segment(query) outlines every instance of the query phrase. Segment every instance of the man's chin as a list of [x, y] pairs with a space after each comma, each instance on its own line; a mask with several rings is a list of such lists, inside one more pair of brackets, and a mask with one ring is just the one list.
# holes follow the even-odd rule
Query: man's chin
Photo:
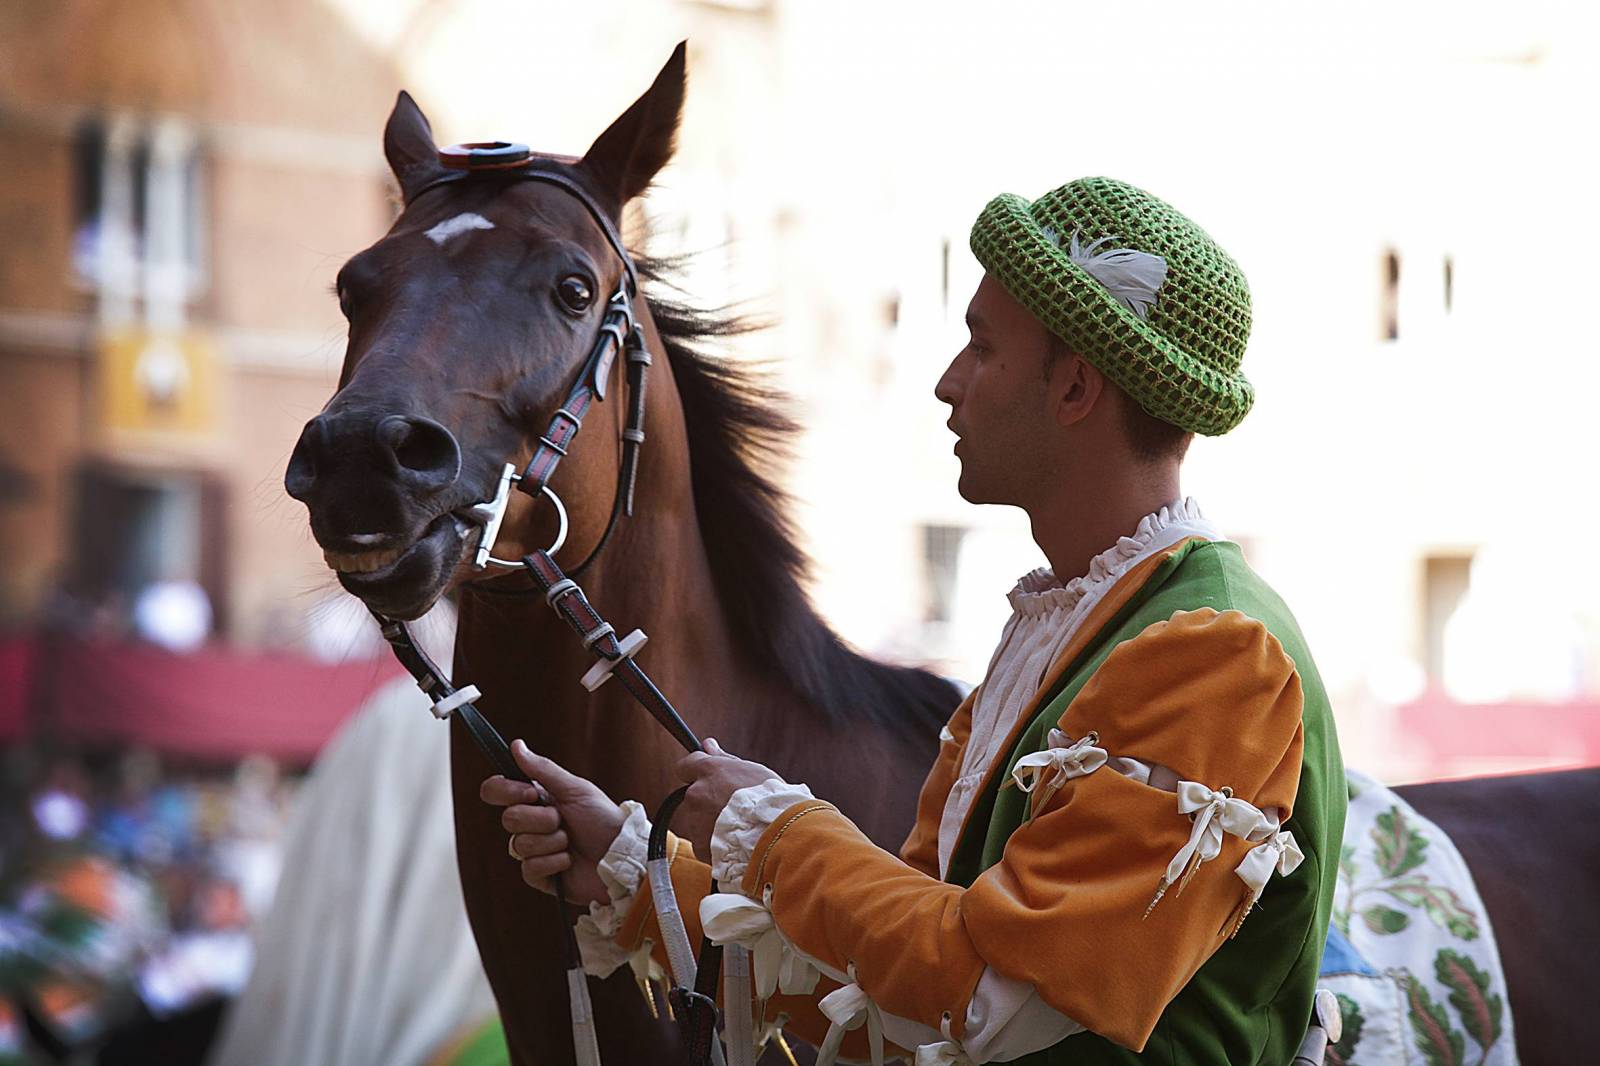
[[958, 493], [966, 502], [976, 505], [988, 504], [997, 502], [993, 497], [994, 493], [986, 491], [981, 478], [974, 476], [968, 469], [964, 467], [957, 486]]

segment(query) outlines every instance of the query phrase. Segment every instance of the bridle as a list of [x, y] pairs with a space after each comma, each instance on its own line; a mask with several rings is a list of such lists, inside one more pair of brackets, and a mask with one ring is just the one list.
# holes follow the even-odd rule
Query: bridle
[[438, 186], [482, 179], [484, 174], [506, 182], [531, 181], [556, 186], [575, 198], [585, 209], [622, 265], [622, 274], [609, 300], [593, 345], [565, 399], [552, 416], [530, 459], [519, 474], [514, 463], [505, 463], [492, 496], [459, 512], [458, 516], [481, 527], [472, 567], [480, 571], [490, 566], [518, 571], [524, 567], [521, 560], [505, 560], [492, 555], [513, 486], [530, 497], [547, 499], [558, 514], [558, 531], [547, 553], [553, 556], [565, 543], [569, 518], [561, 501], [548, 484], [579, 430], [592, 405], [605, 400], [617, 354], [625, 355], [629, 404], [622, 434], [622, 456], [617, 487], [605, 529], [593, 549], [571, 573], [580, 575], [599, 556], [622, 517], [632, 515], [639, 459], [643, 444], [647, 372], [653, 361], [631, 304], [638, 291], [638, 271], [609, 216], [581, 184], [564, 174], [539, 167], [525, 146], [495, 142], [485, 145], [461, 145], [440, 151], [448, 170], [411, 193], [412, 199]]
[[[533, 181], [560, 187], [582, 204], [620, 260], [624, 271], [606, 306], [597, 337], [574, 382], [520, 473], [512, 462], [504, 464], [492, 497], [455, 513], [480, 528], [472, 568], [522, 570], [533, 578], [533, 587], [501, 595], [541, 594], [597, 659], [580, 681], [591, 693], [613, 677], [688, 751], [703, 750], [698, 738], [634, 658], [648, 638], [637, 628], [623, 638], [593, 608], [580, 586], [552, 558], [568, 537], [568, 515], [549, 483], [593, 405], [604, 401], [617, 354], [625, 356], [629, 399], [617, 488], [606, 527], [594, 548], [571, 573], [577, 576], [597, 558], [622, 517], [632, 515], [639, 459], [643, 444], [646, 374], [652, 359], [631, 305], [638, 292], [638, 272], [611, 219], [579, 182], [540, 165], [524, 145], [495, 142], [454, 146], [439, 152], [447, 171], [410, 193], [411, 200], [434, 187], [471, 180]], [[726, 1002], [743, 1005], [751, 1002], [750, 960], [746, 948], [703, 941], [697, 959], [678, 910], [669, 871], [667, 828], [687, 792], [686, 786], [668, 795], [656, 813], [649, 842], [647, 872], [673, 980], [668, 999], [683, 1029], [692, 1066], [724, 1066], [723, 1048], [717, 1037], [716, 991], [726, 962]], [[500, 775], [530, 784], [501, 735], [474, 705], [482, 695], [473, 684], [457, 689], [415, 641], [405, 622], [372, 612], [396, 657], [431, 701], [436, 718], [457, 717]], [[530, 497], [548, 499], [558, 516], [558, 529], [552, 544], [512, 562], [493, 554], [513, 486]], [[600, 1066], [592, 1005], [559, 874], [552, 880], [565, 939], [575, 1058], [583, 1066]], [[751, 1011], [742, 1008], [725, 1012], [726, 1063], [751, 1066], [755, 1055]]]

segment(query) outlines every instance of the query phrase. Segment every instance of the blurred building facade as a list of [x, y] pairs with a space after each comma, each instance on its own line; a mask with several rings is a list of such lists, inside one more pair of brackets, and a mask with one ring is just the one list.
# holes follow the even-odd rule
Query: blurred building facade
[[210, 631], [247, 644], [287, 640], [297, 602], [316, 595], [314, 554], [276, 483], [300, 424], [324, 403], [342, 351], [339, 315], [325, 288], [337, 265], [383, 230], [391, 213], [378, 137], [398, 76], [322, 4], [167, 0], [24, 2], [0, 11], [0, 150], [6, 191], [0, 207], [0, 454], [6, 490], [0, 508], [0, 618], [15, 624], [56, 608], [193, 646]]
[[[983, 673], [1015, 576], [1041, 562], [1019, 513], [964, 504], [934, 381], [965, 338], [962, 313], [979, 276], [965, 238], [972, 217], [999, 190], [1034, 196], [1078, 174], [1113, 173], [1168, 198], [1211, 230], [1251, 276], [1258, 318], [1247, 365], [1259, 405], [1236, 434], [1194, 445], [1185, 485], [1296, 609], [1334, 695], [1350, 760], [1394, 780], [1600, 760], [1600, 577], [1565, 561], [1600, 514], [1592, 483], [1596, 342], [1580, 323], [1600, 222], [1586, 198], [1600, 173], [1579, 136], [1597, 87], [1594, 19], [1565, 5], [1354, 4], [1332, 22], [1264, 2], [1230, 6], [1227, 19], [1204, 6], [1159, 0], [1141, 14], [1133, 53], [1122, 9], [1000, 0], [963, 13], [837, 0], [631, 0], [595, 5], [346, 0], [12, 5], [0, 50], [0, 127], [8, 176], [0, 296], [3, 612], [26, 616], [95, 549], [105, 475], [196, 485], [148, 524], [153, 552], [182, 555], [231, 639], [257, 643], [308, 627], [326, 573], [278, 477], [301, 424], [331, 391], [343, 334], [327, 285], [343, 258], [379, 236], [389, 216], [378, 136], [395, 87], [409, 86], [444, 142], [501, 137], [577, 154], [640, 92], [678, 39], [690, 39], [690, 93], [679, 152], [642, 212], [652, 250], [695, 253], [681, 283], [701, 303], [736, 305], [775, 327], [730, 344], [731, 355], [769, 364], [806, 427], [785, 477], [816, 564], [815, 599], [845, 636], [869, 651], [928, 662], [972, 681]], [[170, 395], [177, 382], [208, 395], [199, 424], [149, 432], [106, 398]], [[83, 221], [118, 204], [132, 231], [170, 226], [139, 243]], [[130, 336], [174, 340], [144, 362]], [[98, 202], [81, 190], [93, 158], [101, 158]], [[169, 421], [200, 416], [168, 401]]]

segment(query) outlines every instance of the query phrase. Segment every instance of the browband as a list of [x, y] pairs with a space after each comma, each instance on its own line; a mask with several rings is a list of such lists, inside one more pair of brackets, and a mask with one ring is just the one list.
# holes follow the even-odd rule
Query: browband
[[628, 294], [632, 296], [637, 294], [637, 274], [635, 266], [620, 237], [615, 224], [580, 183], [563, 174], [542, 169], [530, 164], [516, 168], [504, 167], [446, 170], [413, 192], [408, 203], [435, 187], [473, 180], [532, 181], [557, 186], [574, 196], [589, 213], [622, 263], [626, 277]]

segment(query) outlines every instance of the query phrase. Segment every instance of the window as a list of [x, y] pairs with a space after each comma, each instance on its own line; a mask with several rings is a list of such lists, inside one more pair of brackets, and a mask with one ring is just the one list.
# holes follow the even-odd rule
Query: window
[[926, 525], [923, 529], [923, 550], [927, 603], [926, 621], [938, 623], [947, 622], [951, 619], [956, 586], [960, 545], [967, 530], [958, 526]]
[[87, 119], [80, 125], [74, 139], [74, 233], [72, 267], [78, 281], [129, 312], [142, 302], [145, 318], [157, 325], [180, 325], [185, 306], [200, 293], [204, 281], [203, 162], [193, 130], [185, 121], [170, 118], [146, 122], [119, 115]]
[[1424, 630], [1423, 639], [1424, 663], [1427, 675], [1433, 681], [1443, 677], [1445, 629], [1468, 593], [1473, 557], [1470, 552], [1429, 555], [1424, 560], [1423, 617]]
[[196, 472], [115, 467], [95, 460], [79, 469], [76, 487], [76, 515], [73, 527], [72, 589], [86, 602], [108, 606], [118, 615], [129, 615], [145, 591], [163, 583], [196, 587], [204, 592], [213, 620], [222, 618], [225, 577], [223, 553], [226, 533], [223, 487], [216, 477]]
[[1400, 259], [1398, 250], [1391, 248], [1384, 251], [1381, 268], [1380, 323], [1379, 339], [1398, 340], [1399, 312]]
[[951, 273], [951, 240], [945, 237], [941, 244], [941, 310], [947, 317], [950, 309]]

